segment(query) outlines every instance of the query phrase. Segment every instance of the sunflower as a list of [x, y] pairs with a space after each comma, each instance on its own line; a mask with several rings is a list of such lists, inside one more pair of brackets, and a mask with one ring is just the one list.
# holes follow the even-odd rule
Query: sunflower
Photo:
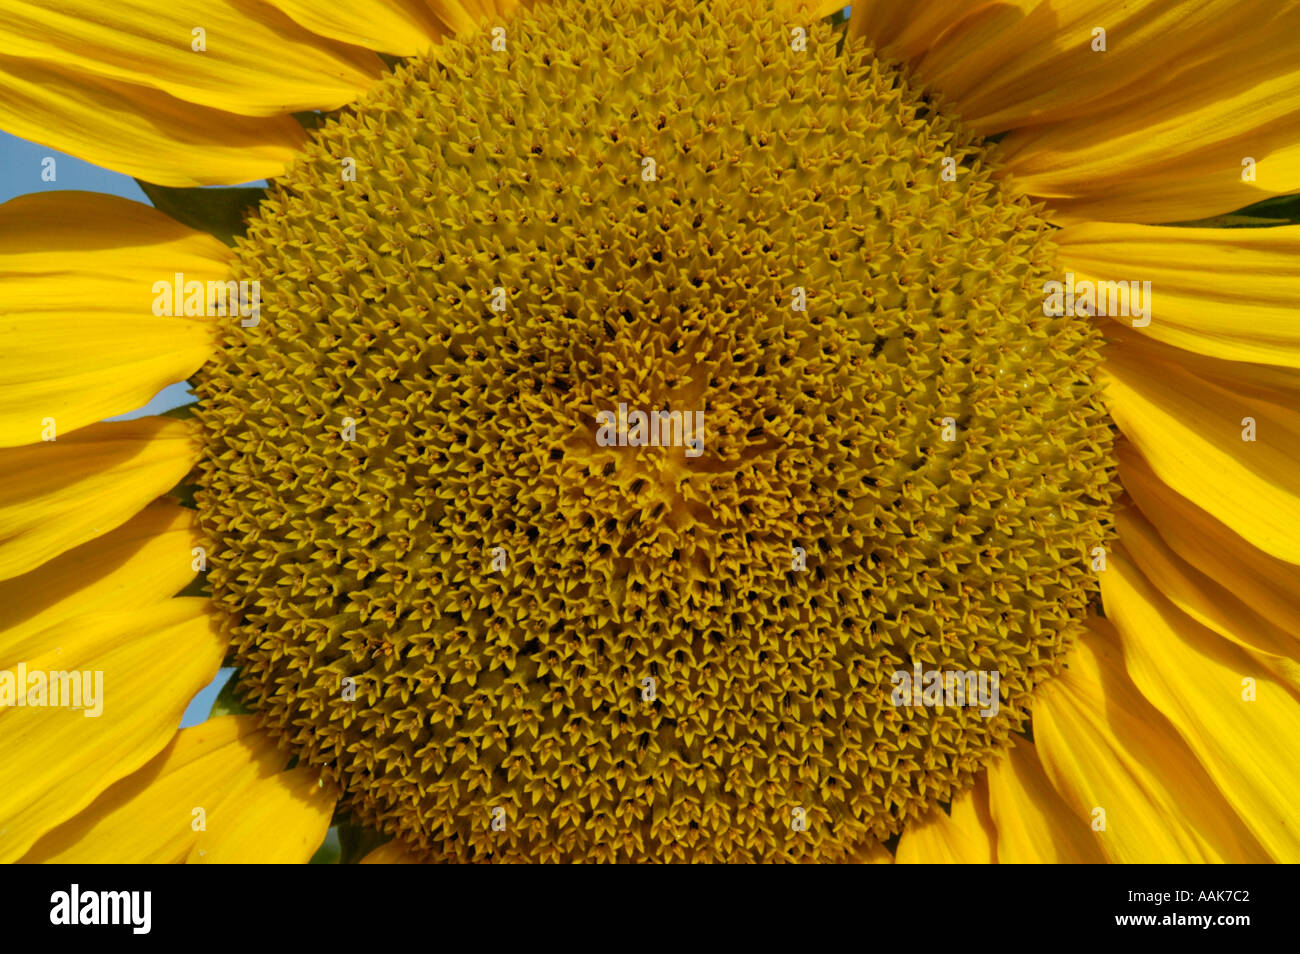
[[[0, 859], [31, 861], [296, 861], [342, 852], [369, 861], [1297, 861], [1300, 715], [1300, 280], [1296, 280], [1300, 5], [1290, 0], [864, 0], [852, 7], [745, 0], [270, 0], [0, 0], [0, 128], [141, 180], [156, 207], [89, 193], [40, 191], [0, 205]], [[208, 721], [177, 731], [181, 711], [224, 663], [237, 669]], [[178, 413], [110, 422], [173, 382], [189, 381], [197, 401]], [[267, 178], [266, 190], [208, 188]]]

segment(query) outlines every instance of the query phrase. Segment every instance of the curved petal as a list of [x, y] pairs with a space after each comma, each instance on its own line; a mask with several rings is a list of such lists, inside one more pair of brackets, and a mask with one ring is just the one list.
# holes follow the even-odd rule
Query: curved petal
[[186, 859], [188, 863], [226, 864], [239, 863], [307, 863], [320, 847], [328, 831], [336, 803], [336, 799], [326, 794], [322, 781], [302, 766], [267, 777], [267, 763], [263, 762], [255, 797], [225, 804], [226, 814], [217, 816], [218, 828], [209, 828], [207, 836], [199, 839]]
[[188, 103], [155, 89], [74, 74], [51, 63], [0, 56], [0, 129], [115, 171], [167, 186], [185, 187], [215, 184], [236, 184], [279, 175], [289, 165], [308, 135], [293, 117], [248, 118]]
[[[1108, 82], [1123, 76], [1127, 84], [1086, 104], [1084, 114], [1066, 104], [1012, 132], [1003, 142], [1004, 159], [1019, 188], [1047, 201], [1058, 221], [1097, 219], [1143, 222], [1178, 222], [1232, 211], [1269, 197], [1300, 190], [1300, 147], [1295, 134], [1295, 115], [1300, 109], [1300, 5], [1292, 0], [1218, 0], [1214, 2], [1123, 4], [1139, 16], [1148, 7], [1158, 14], [1141, 36], [1129, 37], [1118, 2], [1077, 4], [1109, 9], [1112, 15], [1095, 17], [1094, 26], [1109, 26], [1107, 53], [1092, 52], [1085, 33], [1074, 39], [1074, 57], [1092, 64]], [[1077, 89], [1071, 65], [1057, 63], [1045, 72], [1063, 86]], [[1243, 160], [1253, 159], [1253, 182], [1243, 177]]]
[[94, 424], [54, 441], [0, 451], [0, 581], [18, 576], [67, 551], [120, 526], [151, 502], [177, 485], [188, 472], [197, 456], [191, 430], [183, 421], [160, 418], [142, 418], [133, 422]]
[[75, 817], [42, 837], [22, 859], [23, 863], [177, 863], [185, 860], [230, 863], [306, 863], [324, 838], [335, 804], [304, 767], [282, 772], [287, 758], [257, 726], [254, 717], [218, 717], [177, 733], [166, 748], [141, 769], [114, 784]]
[[1300, 408], [1300, 369], [1215, 358], [1182, 349], [1156, 340], [1120, 323], [1107, 326], [1108, 337], [1115, 347], [1131, 352], [1136, 361], [1154, 366], [1161, 363], [1172, 364], [1201, 379], [1245, 398], [1257, 399], [1268, 404]]
[[0, 653], [38, 631], [86, 613], [140, 608], [175, 597], [195, 575], [193, 547], [198, 543], [193, 510], [181, 507], [174, 499], [166, 498], [151, 504], [118, 529], [68, 551], [25, 575], [0, 582]]
[[0, 863], [21, 857], [40, 836], [84, 809], [103, 789], [142, 766], [167, 744], [188, 702], [216, 673], [227, 645], [211, 624], [207, 602], [198, 598], [168, 600], [139, 611], [81, 616], [40, 632], [7, 651], [0, 664], [17, 677], [19, 664], [24, 664], [30, 681], [37, 672], [91, 673], [100, 714], [92, 717], [93, 709], [36, 705], [31, 681], [23, 704], [0, 707]]
[[[459, 34], [470, 33], [477, 29], [481, 21], [485, 18], [497, 16], [507, 13], [518, 4], [512, 0], [501, 0], [497, 4], [491, 0], [426, 0], [428, 6], [448, 32]], [[498, 6], [504, 8], [497, 11]]]
[[[1055, 221], [1183, 222], [1241, 208], [1266, 197], [1300, 191], [1300, 145], [1294, 137], [1294, 117], [1300, 98], [1300, 9], [1295, 0], [1064, 0], [880, 0], [853, 11], [849, 30], [874, 42], [886, 56], [907, 60], [918, 82], [945, 98], [967, 126], [984, 135], [1011, 131], [1001, 145], [1005, 172], [1011, 173], [1018, 188], [1046, 202]], [[1254, 181], [1244, 181], [1242, 160], [1254, 159]], [[1105, 30], [1106, 50], [1094, 49], [1097, 28]]]
[[1300, 734], [1300, 702], [1247, 654], [1178, 610], [1119, 552], [1113, 555], [1102, 578], [1103, 602], [1120, 635], [1128, 673], [1141, 692], [1175, 727], [1241, 819], [1274, 861], [1300, 862], [1300, 832], [1295, 823], [1295, 792], [1300, 790], [1300, 765], [1291, 749]]
[[307, 31], [270, 5], [244, 0], [114, 0], [110, 5], [96, 0], [4, 0], [5, 16], [0, 21], [0, 53], [97, 77], [157, 89], [187, 102], [246, 116], [274, 116], [296, 111], [338, 108], [362, 94], [385, 68], [380, 58], [352, 46], [336, 43]]
[[989, 793], [989, 811], [996, 833], [997, 859], [998, 863], [1102, 863], [1105, 859], [1090, 829], [1088, 817], [1076, 815], [1061, 799], [1044, 773], [1033, 745], [1026, 741], [1017, 739], [1002, 757], [989, 766], [987, 782]]
[[[915, 67], [918, 75], [957, 103], [964, 121], [986, 134], [1071, 119], [1102, 109], [1111, 98], [1126, 95], [1136, 84], [1157, 82], [1174, 66], [1204, 52], [1208, 37], [1254, 28], [1249, 36], [1258, 42], [1268, 13], [1262, 0], [1184, 0], [1176, 5], [1158, 0], [1020, 0], [957, 4], [966, 14], [964, 21], [949, 13], [948, 30], [936, 33], [924, 50]], [[1106, 29], [1106, 51], [1093, 50], [1095, 28]], [[944, 9], [952, 3], [931, 4]]]
[[995, 829], [988, 812], [988, 795], [984, 776], [980, 775], [973, 788], [952, 800], [950, 815], [937, 808], [922, 818], [908, 822], [899, 841], [896, 859], [898, 864], [933, 863], [992, 863], [995, 859]]
[[1112, 626], [1105, 620], [1093, 619], [1091, 633], [1080, 639], [1062, 674], [1040, 687], [1034, 701], [1033, 724], [1036, 750], [1046, 774], [1072, 814], [1087, 821], [1099, 847], [1110, 861], [1143, 863], [1264, 861], [1268, 858], [1168, 721], [1135, 688], [1125, 671]]
[[1300, 368], [1300, 270], [1300, 225], [1259, 228], [1183, 228], [1096, 222], [1067, 227], [1056, 235], [1061, 269], [1076, 274], [1076, 281], [1151, 281], [1150, 324], [1139, 328], [1143, 334], [1177, 347], [1218, 358]]
[[[1300, 563], [1300, 536], [1293, 531], [1300, 523], [1300, 411], [1229, 390], [1176, 364], [1139, 339], [1125, 340], [1107, 349], [1099, 377], [1105, 382], [1105, 398], [1117, 425], [1143, 455], [1157, 476], [1175, 491], [1200, 506], [1267, 553], [1293, 563]], [[1248, 440], [1249, 421], [1253, 421], [1256, 440]]]
[[154, 316], [155, 281], [171, 286], [177, 273], [186, 281], [213, 282], [227, 278], [229, 251], [214, 238], [191, 230], [146, 205], [107, 195], [62, 191], [18, 197], [0, 206], [0, 447], [40, 442], [45, 418], [54, 418], [61, 434], [140, 407], [167, 385], [185, 379], [205, 361], [213, 347], [213, 331], [204, 319]]
[[1007, 0], [1000, 2], [985, 0], [875, 0], [853, 4], [848, 27], [850, 37], [865, 39], [883, 58], [910, 61], [913, 65], [946, 34], [972, 38], [972, 42], [987, 49], [992, 41], [1009, 26], [1017, 23], [1039, 0]]
[[1224, 524], [1176, 493], [1157, 477], [1143, 458], [1125, 441], [1117, 444], [1120, 479], [1128, 493], [1174, 551], [1208, 578], [1217, 581], [1277, 627], [1291, 634], [1300, 633], [1300, 609], [1295, 596], [1300, 593], [1300, 567], [1272, 557], [1253, 546]]
[[1251, 656], [1300, 696], [1300, 637], [1272, 624], [1230, 590], [1187, 564], [1168, 545], [1138, 510], [1132, 506], [1121, 509], [1115, 516], [1123, 554], [1134, 561], [1140, 572], [1162, 595], [1187, 616], [1250, 652]]
[[448, 34], [422, 0], [369, 0], [364, 5], [347, 0], [269, 0], [280, 10], [300, 25], [318, 35], [399, 56], [410, 56], [426, 50]]

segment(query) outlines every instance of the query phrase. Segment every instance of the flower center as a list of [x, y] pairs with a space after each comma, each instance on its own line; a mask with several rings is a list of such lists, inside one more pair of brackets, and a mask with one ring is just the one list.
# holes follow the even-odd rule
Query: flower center
[[759, 4], [563, 0], [531, 9], [400, 66], [351, 111], [327, 123], [269, 196], [238, 248], [237, 278], [262, 281], [261, 323], [221, 327], [219, 353], [197, 382], [207, 439], [198, 504], [213, 549], [210, 588], [227, 621], [243, 695], [290, 750], [340, 786], [353, 813], [429, 859], [844, 859], [969, 786], [980, 767], [1026, 724], [1032, 690], [1055, 671], [1097, 593], [1089, 554], [1110, 535], [1111, 435], [1091, 374], [1102, 339], [1084, 318], [1044, 316], [1040, 289], [1055, 265], [1050, 230], [1026, 201], [991, 180], [987, 149], [890, 67], [828, 25]]

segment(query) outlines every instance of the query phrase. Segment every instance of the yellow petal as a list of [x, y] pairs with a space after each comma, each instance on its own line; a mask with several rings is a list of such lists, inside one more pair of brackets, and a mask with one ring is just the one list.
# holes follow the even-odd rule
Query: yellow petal
[[245, 863], [300, 864], [308, 862], [321, 845], [328, 831], [336, 803], [335, 797], [324, 787], [320, 778], [305, 765], [287, 771], [275, 772], [272, 766], [283, 763], [283, 755], [265, 747], [256, 778], [246, 785], [247, 797], [236, 796], [218, 806], [215, 816], [208, 821], [208, 830], [196, 842], [186, 859], [188, 863], [227, 864]]
[[1137, 692], [1124, 669], [1113, 628], [1106, 620], [1091, 620], [1092, 632], [1079, 640], [1063, 674], [1039, 687], [1034, 703], [1033, 722], [1035, 748], [1045, 772], [1071, 814], [1081, 819], [1108, 860], [1121, 863], [1238, 862], [1267, 860], [1264, 853], [1168, 721]]
[[[962, 22], [950, 1], [924, 4], [948, 12], [948, 21], [939, 24], [914, 67], [919, 77], [957, 104], [965, 122], [986, 134], [1085, 115], [1110, 98], [1124, 95], [1140, 81], [1150, 85], [1191, 52], [1201, 52], [1215, 32], [1247, 28], [1260, 19], [1258, 9], [1251, 11], [1254, 0], [1215, 0], [1186, 4], [1124, 0], [1027, 0], [966, 5]], [[1094, 28], [1106, 29], [1106, 52], [1094, 51]]]
[[0, 206], [0, 447], [40, 442], [45, 418], [55, 419], [60, 434], [138, 408], [169, 384], [185, 379], [205, 361], [212, 349], [212, 319], [153, 316], [154, 282], [173, 283], [175, 274], [204, 284], [227, 279], [228, 250], [213, 238], [193, 231], [148, 206], [107, 195], [64, 191], [18, 197]]
[[197, 544], [193, 511], [180, 506], [174, 499], [166, 498], [152, 504], [116, 530], [66, 552], [25, 575], [0, 583], [0, 654], [34, 633], [86, 613], [140, 608], [174, 597], [195, 576], [193, 547]]
[[1274, 860], [1291, 863], [1300, 861], [1300, 831], [1295, 822], [1295, 793], [1300, 790], [1300, 762], [1293, 755], [1294, 740], [1300, 737], [1300, 702], [1240, 649], [1187, 616], [1161, 595], [1121, 552], [1114, 553], [1102, 578], [1102, 595], [1108, 617], [1113, 619], [1122, 641], [1126, 666], [1134, 684], [1179, 732], [1249, 830]]
[[1172, 345], [1218, 358], [1300, 368], [1300, 274], [1294, 266], [1300, 258], [1300, 226], [1228, 229], [1181, 228], [1097, 222], [1068, 227], [1057, 234], [1061, 271], [1075, 273], [1075, 281], [1150, 281], [1150, 324], [1139, 329], [1142, 333]]
[[[983, 135], [1009, 132], [999, 150], [1017, 188], [1047, 202], [1049, 216], [1060, 222], [1091, 220], [1179, 222], [1234, 210], [1265, 198], [1300, 190], [1300, 148], [1293, 131], [1300, 57], [1300, 7], [1271, 0], [1198, 0], [1192, 4], [1151, 0], [1003, 0], [954, 4], [949, 0], [876, 0], [853, 6], [849, 33], [864, 37], [886, 57], [904, 60], [917, 83], [939, 94], [968, 127]], [[1243, 181], [1241, 160], [1255, 158], [1255, 182]], [[1105, 29], [1106, 51], [1094, 50], [1096, 28]]]
[[908, 822], [899, 841], [896, 859], [898, 864], [969, 863], [991, 863], [995, 858], [995, 830], [988, 812], [988, 799], [985, 781], [982, 775], [972, 789], [953, 799], [950, 816], [937, 807], [921, 819]]
[[95, 424], [53, 441], [0, 451], [0, 580], [19, 576], [70, 549], [121, 526], [151, 501], [175, 487], [188, 472], [197, 454], [190, 427], [181, 421], [163, 418], [143, 418], [128, 422]]
[[365, 857], [361, 859], [361, 864], [421, 864], [422, 862], [405, 848], [400, 841], [394, 839], [369, 852]]
[[[1047, 201], [1056, 221], [1100, 220], [1175, 223], [1232, 211], [1268, 197], [1300, 190], [1300, 145], [1295, 136], [1295, 116], [1300, 109], [1300, 5], [1263, 0], [1235, 0], [1200, 4], [1124, 3], [1120, 0], [1088, 0], [1064, 6], [1087, 11], [1093, 23], [1072, 18], [1058, 34], [1071, 52], [1065, 60], [1046, 47], [1042, 75], [1074, 93], [1053, 103], [1040, 115], [1021, 118], [1022, 105], [982, 119], [978, 129], [1028, 122], [1001, 142], [1006, 163], [1019, 188]], [[1106, 53], [1090, 50], [1091, 27], [1108, 27]], [[1244, 158], [1254, 159], [1253, 182], [1242, 178]], [[1082, 70], [1099, 77], [1097, 83], [1081, 82]], [[1131, 31], [1130, 20], [1144, 23]]]
[[7, 54], [93, 76], [156, 89], [187, 102], [247, 116], [271, 116], [312, 109], [333, 109], [352, 101], [369, 87], [385, 67], [375, 55], [315, 35], [269, 5], [228, 0], [115, 0], [109, 5], [96, 0], [5, 0], [5, 17], [0, 22], [0, 48]]
[[1210, 381], [1238, 394], [1289, 407], [1300, 407], [1300, 370], [1288, 367], [1218, 359], [1175, 348], [1122, 327], [1113, 339], [1122, 341], [1124, 346], [1142, 354], [1150, 353], [1182, 366], [1198, 377]]
[[[29, 275], [41, 278], [58, 278], [70, 272], [116, 272], [140, 268], [141, 247], [163, 260], [154, 266], [157, 271], [183, 270], [214, 277], [224, 273], [233, 253], [213, 237], [193, 230], [147, 205], [110, 195], [72, 190], [19, 196], [0, 206], [0, 269], [6, 280], [2, 300], [6, 310], [35, 307], [40, 296], [13, 285], [14, 279]], [[137, 276], [127, 275], [114, 292], [127, 297], [131, 307], [150, 309], [155, 295], [150, 288], [139, 289]], [[100, 276], [104, 280], [116, 279], [116, 274]], [[91, 261], [95, 269], [77, 263]], [[44, 286], [41, 292], [52, 291], [54, 286]]]
[[[1277, 678], [1296, 692], [1300, 692], [1300, 637], [1272, 624], [1229, 589], [1187, 564], [1162, 538], [1136, 507], [1128, 506], [1116, 512], [1116, 524], [1125, 558], [1131, 558], [1145, 578], [1167, 599], [1187, 616], [1245, 649]], [[1296, 594], [1292, 591], [1289, 595], [1294, 601]]]
[[299, 123], [290, 116], [250, 118], [192, 104], [151, 88], [75, 74], [48, 62], [0, 56], [0, 129], [115, 171], [167, 186], [184, 187], [214, 184], [235, 184], [281, 175], [308, 137]]
[[[1141, 452], [1156, 475], [1178, 493], [1203, 508], [1264, 551], [1293, 563], [1300, 563], [1300, 536], [1293, 531], [1300, 522], [1300, 414], [1293, 409], [1239, 394], [1195, 374], [1148, 348], [1133, 347], [1127, 341], [1107, 348], [1101, 372], [1107, 402], [1116, 424]], [[1254, 422], [1257, 441], [1244, 440], [1248, 418]]]
[[[1003, 31], [1023, 17], [1024, 11], [1033, 6], [1038, 0], [1011, 0], [996, 4], [969, 4], [964, 7], [955, 7], [951, 0], [874, 0], [874, 2], [853, 4], [848, 27], [850, 36], [863, 39], [885, 58], [911, 61], [914, 69], [922, 55], [947, 34], [979, 40], [985, 47]], [[988, 29], [990, 21], [997, 21], [1001, 29]]]
[[427, 49], [448, 33], [424, 4], [418, 0], [371, 0], [362, 5], [348, 0], [270, 0], [274, 5], [300, 25], [320, 36], [400, 56], [411, 56]]
[[1002, 863], [1099, 863], [1106, 861], [1090, 829], [1090, 820], [1075, 814], [1061, 799], [1044, 773], [1033, 745], [1018, 738], [1005, 755], [997, 759], [988, 769], [989, 811], [996, 831], [997, 862]]
[[103, 708], [98, 716], [87, 715], [92, 709], [30, 705], [0, 707], [0, 760], [5, 776], [0, 792], [0, 863], [20, 858], [41, 835], [75, 815], [108, 786], [139, 768], [167, 745], [188, 702], [216, 673], [227, 645], [211, 624], [207, 602], [183, 597], [137, 611], [87, 615], [59, 623], [6, 650], [0, 670], [16, 673], [18, 664], [25, 663], [29, 681], [35, 672], [96, 673], [91, 683], [103, 687], [95, 703]]
[[164, 750], [141, 769], [114, 784], [72, 819], [42, 837], [22, 859], [23, 863], [177, 863], [187, 859], [239, 863], [305, 863], [319, 846], [327, 830], [334, 805], [305, 768], [280, 771], [287, 760], [251, 717], [220, 717], [178, 732]]
[[1241, 361], [1232, 361], [1208, 356], [1166, 344], [1121, 323], [1108, 323], [1106, 327], [1107, 337], [1114, 347], [1130, 352], [1133, 360], [1145, 364], [1169, 363], [1178, 366], [1198, 378], [1219, 386], [1238, 395], [1285, 407], [1300, 407], [1300, 369]]
[[[471, 33], [477, 29], [484, 18], [494, 18], [503, 16], [519, 4], [507, 0], [497, 5], [488, 0], [427, 0], [427, 5], [448, 33], [461, 34]], [[498, 5], [504, 9], [497, 10]]]
[[1146, 462], [1126, 441], [1117, 443], [1120, 478], [1128, 493], [1174, 551], [1208, 578], [1219, 582], [1262, 616], [1284, 631], [1295, 634], [1300, 632], [1300, 567], [1265, 554], [1222, 523], [1172, 490], [1155, 476]]

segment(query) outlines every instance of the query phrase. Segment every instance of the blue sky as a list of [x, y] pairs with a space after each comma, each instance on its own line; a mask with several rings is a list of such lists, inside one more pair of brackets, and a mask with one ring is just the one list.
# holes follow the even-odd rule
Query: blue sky
[[[147, 203], [147, 198], [131, 177], [109, 171], [51, 149], [0, 132], [0, 202], [31, 192], [57, 190], [80, 190], [112, 194]], [[183, 382], [163, 389], [144, 407], [115, 419], [126, 419], [163, 411], [192, 402]], [[232, 670], [223, 669], [212, 683], [196, 696], [183, 716], [181, 726], [189, 726], [204, 720], [219, 690]], [[42, 179], [43, 159], [52, 156], [55, 160], [55, 181], [47, 182]]]

